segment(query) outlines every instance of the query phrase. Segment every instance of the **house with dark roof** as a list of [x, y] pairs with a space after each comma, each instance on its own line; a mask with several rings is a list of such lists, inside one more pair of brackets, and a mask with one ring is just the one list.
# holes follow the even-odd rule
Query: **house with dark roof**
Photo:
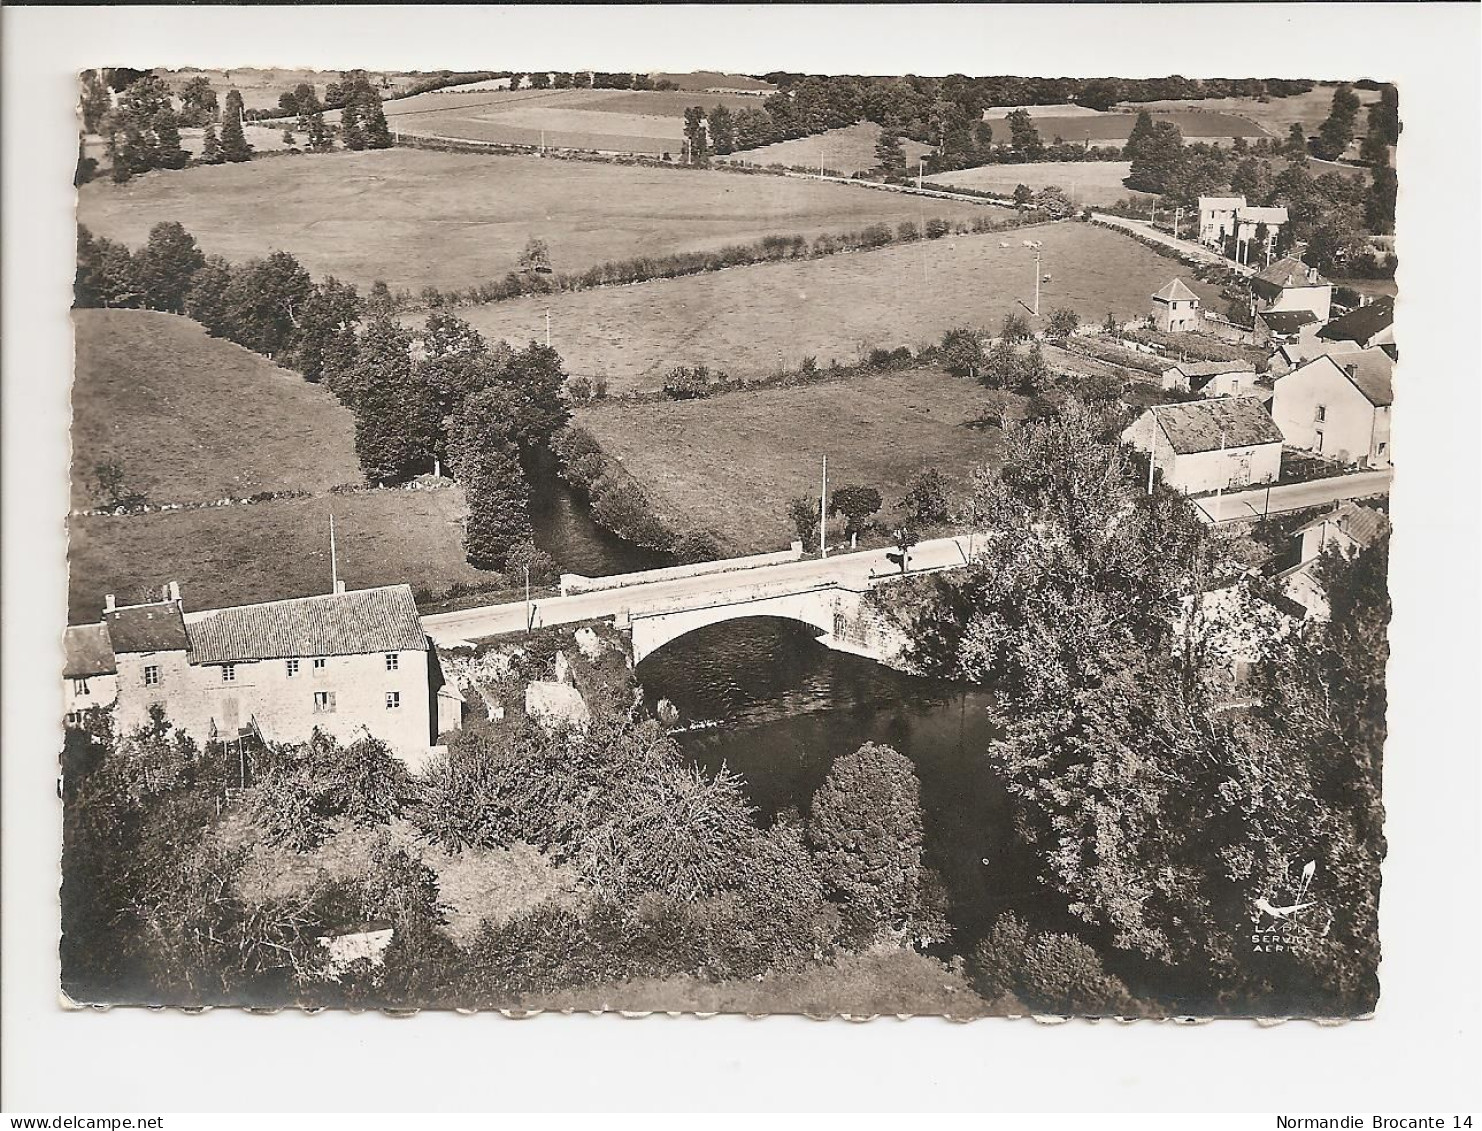
[[1256, 372], [1250, 363], [1242, 360], [1224, 360], [1220, 361], [1178, 362], [1161, 373], [1161, 383], [1164, 390], [1172, 391], [1195, 392], [1206, 397], [1253, 395], [1255, 391]]
[[1236, 489], [1279, 479], [1283, 436], [1259, 399], [1245, 397], [1232, 397], [1150, 407], [1123, 431], [1121, 439], [1149, 455], [1153, 466], [1168, 485], [1189, 494]]
[[1155, 326], [1159, 331], [1167, 333], [1194, 331], [1199, 329], [1200, 317], [1200, 299], [1180, 278], [1176, 278], [1152, 295], [1152, 316]]
[[1309, 616], [1325, 620], [1330, 616], [1330, 606], [1316, 567], [1324, 551], [1333, 550], [1349, 558], [1380, 539], [1389, 529], [1389, 520], [1380, 510], [1349, 501], [1315, 518], [1297, 530], [1294, 536], [1298, 543], [1299, 563], [1278, 575], [1278, 581], [1287, 597], [1301, 605]]
[[65, 630], [63, 639], [64, 655], [64, 699], [68, 721], [78, 723], [84, 711], [111, 707], [117, 696], [117, 666], [106, 623], [70, 626]]
[[1255, 312], [1254, 319], [1257, 340], [1271, 346], [1290, 345], [1302, 350], [1314, 341], [1321, 322], [1315, 313], [1306, 309], [1292, 310], [1268, 310]]
[[1330, 321], [1317, 332], [1316, 337], [1329, 343], [1351, 343], [1354, 348], [1384, 347], [1393, 359], [1396, 355], [1393, 327], [1394, 315], [1394, 298], [1386, 296], [1360, 306]]
[[80, 679], [92, 699], [107, 694], [114, 708], [116, 725], [123, 731], [143, 724], [157, 704], [176, 727], [203, 742], [232, 741], [249, 734], [268, 741], [304, 741], [316, 728], [348, 743], [368, 734], [382, 740], [413, 769], [421, 769], [439, 732], [461, 728], [461, 695], [443, 679], [436, 653], [426, 636], [409, 586], [397, 585], [211, 610], [184, 612], [178, 585], [170, 585], [159, 602], [120, 607], [109, 596], [101, 624], [70, 627], [65, 640], [71, 710], [81, 710]]
[[1391, 464], [1390, 440], [1393, 361], [1383, 349], [1373, 348], [1314, 357], [1276, 380], [1271, 413], [1289, 445], [1344, 462], [1379, 467]]
[[1287, 256], [1272, 263], [1249, 279], [1255, 314], [1285, 311], [1309, 311], [1320, 325], [1330, 319], [1332, 299], [1332, 284], [1320, 276], [1316, 269], [1309, 266], [1294, 256]]

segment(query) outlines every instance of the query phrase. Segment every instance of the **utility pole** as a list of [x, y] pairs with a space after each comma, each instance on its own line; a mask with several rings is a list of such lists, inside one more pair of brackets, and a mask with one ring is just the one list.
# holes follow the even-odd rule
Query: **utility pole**
[[826, 558], [826, 529], [827, 507], [827, 458], [826, 453], [823, 457], [823, 469], [820, 502], [819, 540], [820, 558]]
[[917, 184], [918, 192], [922, 190], [924, 173], [924, 156], [918, 159], [918, 182]]
[[1040, 250], [1037, 246], [1034, 250], [1035, 254], [1035, 292], [1033, 313], [1035, 317], [1039, 317], [1040, 298], [1041, 268], [1041, 254]]
[[331, 511], [330, 516], [330, 540], [332, 575], [332, 593], [337, 593], [339, 588], [337, 570], [337, 558], [334, 516]]
[[1156, 450], [1156, 442], [1159, 429], [1159, 425], [1155, 410], [1150, 408], [1152, 437], [1149, 453], [1149, 464], [1147, 493], [1150, 497], [1153, 493]]
[[530, 576], [528, 563], [524, 566], [525, 588], [526, 626], [527, 635], [531, 632], [532, 618], [532, 614], [530, 592]]
[[545, 345], [548, 349], [551, 344], [551, 317], [549, 307], [545, 314]]
[[1178, 238], [1180, 220], [1183, 209], [1180, 207], [1176, 209], [1175, 214], [1173, 230], [1174, 238]]

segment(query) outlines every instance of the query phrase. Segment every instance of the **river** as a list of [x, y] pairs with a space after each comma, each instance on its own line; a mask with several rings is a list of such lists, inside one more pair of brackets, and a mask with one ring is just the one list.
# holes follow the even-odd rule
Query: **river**
[[[871, 741], [889, 744], [914, 762], [921, 785], [927, 863], [942, 877], [956, 934], [951, 950], [965, 953], [1003, 911], [1013, 909], [1038, 930], [1074, 928], [1063, 903], [1037, 881], [1037, 857], [1015, 830], [1014, 803], [984, 755], [995, 734], [989, 693], [907, 675], [866, 659], [824, 648], [805, 625], [775, 618], [750, 618], [711, 626], [675, 640], [644, 660], [637, 671], [651, 709], [664, 697], [681, 712], [676, 739], [693, 762], [712, 772], [724, 764], [745, 778], [749, 797], [765, 819], [792, 807], [804, 814], [835, 758]], [[551, 476], [538, 490], [533, 509], [537, 542], [567, 570], [595, 576], [670, 564], [666, 555], [636, 547], [595, 526], [581, 497]]]

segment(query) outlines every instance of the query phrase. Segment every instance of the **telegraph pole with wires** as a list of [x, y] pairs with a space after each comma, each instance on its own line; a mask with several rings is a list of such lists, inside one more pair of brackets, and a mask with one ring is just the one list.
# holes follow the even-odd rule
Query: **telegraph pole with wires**
[[545, 346], [550, 349], [551, 343], [551, 316], [549, 306], [545, 313]]
[[330, 535], [331, 564], [332, 576], [332, 593], [339, 593], [339, 582], [337, 570], [337, 556], [335, 532], [335, 524], [333, 512], [330, 512]]
[[824, 453], [821, 491], [820, 498], [819, 543], [820, 558], [826, 558], [827, 482], [827, 457]]

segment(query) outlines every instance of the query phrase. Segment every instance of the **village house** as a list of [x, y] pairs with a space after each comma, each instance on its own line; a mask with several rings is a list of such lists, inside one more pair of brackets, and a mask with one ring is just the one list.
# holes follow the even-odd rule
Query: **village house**
[[1398, 359], [1393, 329], [1394, 313], [1394, 297], [1383, 297], [1359, 306], [1332, 320], [1316, 332], [1316, 337], [1323, 342], [1339, 346], [1347, 344], [1352, 348], [1384, 348], [1392, 359]]
[[1242, 195], [1230, 197], [1198, 197], [1199, 221], [1199, 243], [1222, 250], [1236, 229], [1236, 213], [1247, 203]]
[[1326, 621], [1331, 613], [1325, 589], [1318, 576], [1317, 565], [1324, 551], [1331, 549], [1349, 558], [1381, 538], [1390, 529], [1387, 517], [1376, 509], [1349, 502], [1312, 520], [1294, 533], [1298, 546], [1299, 563], [1278, 575], [1278, 581], [1287, 597], [1301, 605], [1310, 617]]
[[399, 585], [204, 611], [184, 612], [179, 587], [172, 582], [158, 602], [122, 607], [109, 595], [100, 624], [74, 626], [65, 633], [65, 674], [69, 713], [96, 706], [113, 708], [117, 728], [126, 731], [144, 724], [157, 704], [176, 727], [201, 741], [233, 741], [250, 735], [265, 741], [304, 741], [316, 728], [346, 743], [369, 734], [383, 741], [414, 771], [422, 768], [439, 733], [462, 727], [462, 698], [443, 679], [437, 655], [424, 632], [409, 586]]
[[1308, 311], [1319, 325], [1329, 320], [1332, 302], [1332, 284], [1320, 276], [1316, 269], [1308, 266], [1296, 257], [1288, 256], [1273, 263], [1250, 278], [1254, 314], [1260, 316], [1275, 312]]
[[1256, 207], [1242, 204], [1236, 211], [1235, 222], [1235, 260], [1246, 265], [1253, 260], [1270, 264], [1281, 227], [1288, 222], [1288, 213], [1285, 207]]
[[1246, 396], [1256, 394], [1256, 372], [1250, 363], [1239, 360], [1220, 361], [1178, 362], [1161, 373], [1162, 388], [1166, 391], [1194, 392], [1206, 397]]
[[1306, 341], [1283, 342], [1276, 345], [1268, 360], [1268, 367], [1273, 377], [1282, 376], [1308, 361], [1323, 356], [1354, 352], [1359, 348], [1352, 342], [1321, 341], [1314, 337]]
[[1390, 426], [1393, 360], [1380, 348], [1317, 356], [1276, 380], [1271, 413], [1288, 444], [1328, 458], [1375, 467], [1390, 464]]
[[1283, 640], [1305, 616], [1305, 608], [1285, 595], [1255, 583], [1254, 579], [1247, 576], [1232, 584], [1181, 598], [1179, 612], [1173, 622], [1173, 646], [1178, 650], [1193, 644], [1203, 653], [1206, 669], [1218, 675], [1228, 691], [1247, 682], [1254, 667], [1265, 657], [1272, 645]]
[[1169, 486], [1189, 494], [1232, 489], [1277, 481], [1281, 472], [1282, 434], [1260, 401], [1249, 397], [1228, 397], [1151, 407], [1123, 431], [1121, 439], [1151, 456], [1152, 464]]
[[1152, 296], [1152, 315], [1155, 328], [1164, 333], [1195, 331], [1199, 329], [1200, 317], [1200, 299], [1180, 278], [1176, 278]]

